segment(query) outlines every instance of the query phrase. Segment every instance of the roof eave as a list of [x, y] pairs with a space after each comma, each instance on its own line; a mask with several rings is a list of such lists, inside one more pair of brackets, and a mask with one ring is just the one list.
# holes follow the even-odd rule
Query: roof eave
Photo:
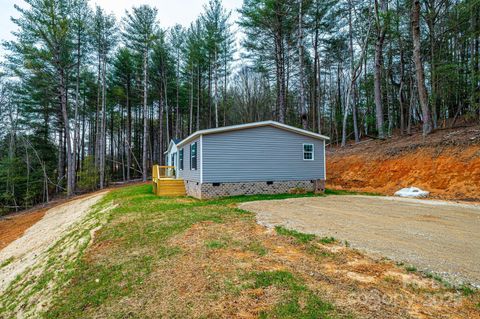
[[172, 147], [172, 143], [173, 145], [177, 145], [179, 144], [175, 144], [173, 140], [172, 139], [169, 143], [169, 145], [167, 149], [163, 154], [168, 154], [170, 151]]

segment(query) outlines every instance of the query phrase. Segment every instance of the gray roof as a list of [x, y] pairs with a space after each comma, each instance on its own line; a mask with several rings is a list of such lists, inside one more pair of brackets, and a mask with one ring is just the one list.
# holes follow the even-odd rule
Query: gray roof
[[182, 146], [190, 141], [195, 139], [203, 135], [213, 134], [237, 130], [247, 129], [256, 127], [269, 126], [275, 127], [302, 135], [324, 140], [329, 140], [330, 138], [326, 136], [302, 129], [284, 124], [274, 121], [263, 121], [261, 122], [257, 122], [238, 125], [235, 125], [217, 128], [208, 129], [204, 130], [200, 130], [192, 134], [177, 144], [178, 147]]

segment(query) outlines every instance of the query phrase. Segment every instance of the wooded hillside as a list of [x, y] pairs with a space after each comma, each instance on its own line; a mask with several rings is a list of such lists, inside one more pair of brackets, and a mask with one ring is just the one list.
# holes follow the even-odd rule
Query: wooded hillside
[[132, 8], [122, 17], [111, 16], [99, 7], [93, 8], [88, 0], [18, 0], [15, 39], [4, 44], [5, 53], [0, 82], [0, 203], [3, 211], [22, 209], [43, 201], [58, 193], [71, 194], [105, 187], [112, 181], [147, 180], [151, 164], [164, 162], [163, 153], [171, 138], [182, 138], [199, 129], [271, 119], [328, 135], [335, 144], [345, 145], [348, 140], [359, 141], [363, 136], [389, 138], [396, 129], [401, 135], [409, 134], [414, 126], [421, 125], [425, 135], [438, 128], [455, 125], [458, 116], [470, 123], [480, 122], [480, 0], [375, 0], [369, 1], [347, 0], [245, 0], [239, 11], [240, 19], [235, 22], [219, 0], [211, 0], [191, 25], [162, 28], [155, 8], [143, 5]]

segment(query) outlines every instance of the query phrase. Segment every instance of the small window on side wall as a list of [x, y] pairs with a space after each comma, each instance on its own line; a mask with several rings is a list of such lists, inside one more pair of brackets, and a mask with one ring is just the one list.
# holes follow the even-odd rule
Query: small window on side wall
[[182, 170], [184, 169], [184, 149], [182, 148], [179, 152], [179, 169]]
[[313, 161], [314, 159], [314, 146], [313, 144], [309, 144], [305, 143], [304, 145], [303, 143], [303, 160]]
[[190, 144], [190, 169], [193, 170], [197, 170], [197, 142]]

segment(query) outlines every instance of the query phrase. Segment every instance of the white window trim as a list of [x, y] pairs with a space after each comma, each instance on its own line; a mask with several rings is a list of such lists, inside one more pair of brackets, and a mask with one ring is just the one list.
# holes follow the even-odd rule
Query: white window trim
[[[314, 161], [315, 157], [315, 145], [312, 143], [303, 143], [302, 146], [302, 157], [304, 161]], [[312, 159], [305, 159], [305, 145], [311, 145], [312, 147]]]
[[[189, 156], [190, 168], [191, 171], [195, 171], [198, 170], [198, 141], [196, 141], [190, 144]], [[192, 161], [192, 147], [196, 142], [196, 158], [197, 168], [193, 168]]]
[[178, 150], [178, 169], [179, 171], [183, 171], [185, 169], [181, 167], [183, 166], [184, 167], [185, 162], [184, 157], [185, 153], [183, 150], [182, 159], [182, 163], [183, 161], [182, 165], [180, 165], [181, 161], [180, 160], [180, 153], [182, 152], [183, 148], [182, 148]]

